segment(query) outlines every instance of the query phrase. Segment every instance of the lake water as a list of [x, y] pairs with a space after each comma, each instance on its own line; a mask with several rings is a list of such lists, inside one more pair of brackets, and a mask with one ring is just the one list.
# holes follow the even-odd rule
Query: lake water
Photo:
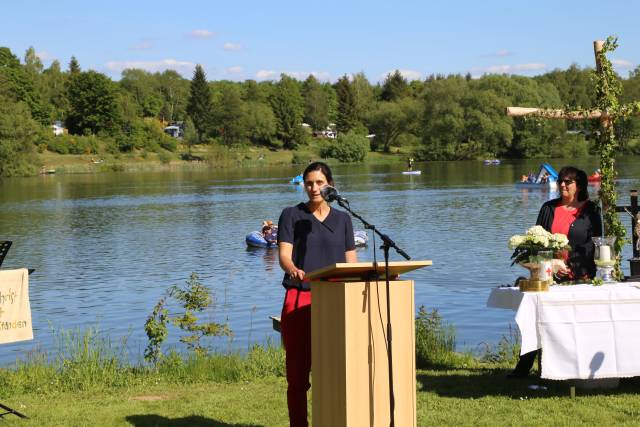
[[[228, 322], [235, 335], [232, 340], [218, 338], [211, 343], [216, 349], [246, 349], [250, 344], [279, 340], [267, 316], [280, 314], [283, 292], [275, 250], [247, 249], [243, 237], [250, 231], [258, 229], [263, 219], [277, 220], [282, 208], [307, 199], [301, 187], [288, 184], [289, 179], [300, 172], [298, 167], [287, 166], [278, 168], [182, 171], [153, 173], [44, 176], [0, 181], [0, 239], [15, 242], [2, 268], [29, 267], [37, 269], [30, 279], [30, 293], [35, 341], [1, 346], [0, 363], [7, 364], [31, 348], [50, 349], [54, 344], [51, 330], [70, 330], [96, 326], [114, 342], [126, 336], [130, 359], [139, 361], [147, 340], [142, 326], [153, 307], [170, 285], [184, 283], [193, 271], [215, 292], [216, 304], [202, 319]], [[416, 164], [422, 176], [401, 175], [401, 166], [342, 165], [333, 169], [340, 192], [351, 201], [351, 208], [391, 237], [416, 260], [430, 259], [434, 265], [406, 276], [416, 281], [415, 307], [435, 308], [457, 329], [458, 349], [478, 350], [484, 343], [496, 343], [513, 322], [513, 312], [485, 307], [491, 287], [511, 282], [526, 271], [510, 265], [507, 239], [534, 224], [540, 205], [551, 196], [548, 192], [515, 189], [513, 184], [522, 174], [539, 167], [537, 161], [516, 161], [488, 167], [479, 162], [440, 162]], [[628, 204], [628, 190], [640, 188], [640, 162], [632, 157], [619, 160], [619, 203]], [[597, 159], [578, 160], [575, 164], [591, 173], [597, 166]], [[372, 244], [358, 251], [360, 260], [372, 260]], [[177, 342], [177, 331], [171, 331], [169, 344]], [[631, 257], [631, 247], [627, 245], [624, 259]], [[622, 222], [629, 228], [629, 217], [625, 215]], [[554, 166], [562, 166], [565, 162], [553, 161]], [[401, 260], [397, 254], [392, 253], [392, 260]], [[622, 264], [628, 275], [628, 261]], [[355, 229], [363, 228], [354, 220]]]

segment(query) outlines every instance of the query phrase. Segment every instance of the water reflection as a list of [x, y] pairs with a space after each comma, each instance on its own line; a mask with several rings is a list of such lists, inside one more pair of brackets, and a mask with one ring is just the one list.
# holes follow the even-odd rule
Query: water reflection
[[[49, 329], [83, 327], [97, 323], [115, 340], [126, 335], [132, 360], [137, 360], [146, 343], [142, 324], [168, 286], [184, 283], [194, 270], [215, 293], [216, 305], [204, 315], [209, 320], [228, 321], [236, 337], [212, 343], [220, 348], [245, 349], [250, 342], [279, 341], [267, 316], [280, 313], [283, 294], [276, 250], [248, 249], [243, 238], [266, 218], [277, 219], [283, 207], [297, 204], [306, 198], [302, 186], [288, 184], [299, 171], [297, 166], [235, 170], [198, 170], [155, 173], [52, 176], [0, 181], [0, 228], [3, 240], [15, 241], [2, 267], [35, 267], [30, 284], [35, 343], [21, 343], [3, 346], [0, 362], [12, 361], [18, 352], [38, 344], [47, 350], [54, 344]], [[440, 162], [416, 164], [422, 175], [401, 175], [403, 165], [338, 165], [334, 171], [337, 186], [350, 201], [353, 209], [388, 235], [415, 259], [432, 259], [434, 265], [407, 276], [416, 280], [416, 305], [439, 309], [445, 319], [456, 325], [459, 348], [474, 348], [481, 342], [497, 342], [512, 321], [512, 312], [484, 308], [489, 289], [497, 284], [510, 283], [523, 272], [509, 265], [508, 238], [532, 225], [543, 202], [556, 195], [549, 192], [515, 189], [514, 184], [523, 170], [537, 168], [538, 162], [503, 162], [501, 166], [486, 167], [480, 162]], [[628, 191], [639, 186], [640, 162], [627, 158], [619, 160], [619, 203], [628, 203]], [[368, 260], [374, 258], [371, 236], [369, 246], [358, 250], [359, 259]], [[588, 171], [597, 168], [596, 159], [587, 159], [576, 165]], [[176, 334], [170, 336], [170, 344], [177, 342]], [[629, 244], [622, 258], [630, 257]], [[355, 229], [363, 228], [354, 220]]]

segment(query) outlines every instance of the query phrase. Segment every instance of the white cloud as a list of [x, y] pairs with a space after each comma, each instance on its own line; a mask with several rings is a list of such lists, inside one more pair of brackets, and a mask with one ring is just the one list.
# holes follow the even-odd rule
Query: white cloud
[[52, 54], [47, 51], [38, 51], [40, 52], [36, 52], [36, 56], [42, 61], [44, 61], [53, 60], [54, 58]]
[[611, 63], [618, 68], [624, 69], [628, 69], [633, 68], [634, 64], [631, 61], [623, 59], [611, 59]]
[[504, 65], [493, 65], [486, 67], [477, 67], [470, 70], [474, 76], [485, 74], [511, 74], [525, 72], [529, 72], [542, 71], [547, 68], [546, 64], [538, 63], [524, 63], [526, 64]]
[[323, 71], [283, 71], [279, 72], [271, 70], [261, 70], [256, 73], [256, 78], [263, 80], [274, 80], [279, 79], [280, 74], [284, 74], [290, 77], [294, 78], [298, 80], [304, 80], [310, 75], [312, 75], [321, 81], [329, 81], [331, 76], [330, 73]]
[[193, 38], [198, 38], [205, 39], [210, 38], [215, 36], [215, 33], [205, 29], [195, 29], [189, 33], [189, 36]]
[[163, 71], [169, 69], [174, 70], [184, 75], [187, 75], [193, 71], [195, 64], [189, 61], [180, 61], [169, 58], [156, 61], [111, 61], [106, 63], [106, 68], [113, 72], [122, 72], [123, 70], [133, 68], [146, 70], [152, 72]]
[[243, 67], [239, 66], [234, 66], [226, 69], [225, 68], [225, 73], [230, 74], [239, 74], [243, 73], [244, 70]]
[[309, 72], [305, 71], [298, 72], [285, 72], [283, 73], [298, 80], [305, 80], [310, 76], [308, 75], [312, 75], [317, 79], [321, 81], [327, 81], [330, 79], [330, 75], [328, 72], [320, 71], [311, 71]]
[[481, 56], [485, 57], [503, 57], [512, 56], [513, 54], [512, 52], [506, 49], [500, 49], [500, 50], [487, 54]]
[[238, 44], [227, 42], [228, 43], [224, 43], [223, 48], [226, 51], [238, 51], [242, 49], [242, 45]]
[[[410, 81], [415, 80], [419, 80], [423, 79], [422, 72], [414, 70], [400, 69], [398, 70], [400, 73], [406, 80]], [[390, 75], [394, 74], [396, 70], [395, 69], [384, 73], [381, 77], [380, 75], [380, 80], [383, 81], [387, 78], [388, 75]]]
[[261, 70], [256, 73], [255, 77], [258, 79], [263, 80], [271, 80], [277, 77], [279, 74], [278, 72], [271, 70]]

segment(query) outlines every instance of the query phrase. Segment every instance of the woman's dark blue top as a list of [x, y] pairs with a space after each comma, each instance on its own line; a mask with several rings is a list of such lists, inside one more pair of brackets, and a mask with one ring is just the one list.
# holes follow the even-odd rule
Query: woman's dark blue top
[[[345, 262], [345, 251], [355, 250], [353, 228], [350, 216], [346, 213], [332, 208], [324, 221], [318, 220], [309, 210], [305, 203], [301, 203], [295, 206], [286, 208], [282, 211], [278, 223], [278, 242], [285, 242], [293, 245], [292, 260], [296, 267], [308, 273], [331, 264]], [[290, 276], [286, 272], [282, 283], [285, 288], [302, 287], [296, 283], [290, 283]]]

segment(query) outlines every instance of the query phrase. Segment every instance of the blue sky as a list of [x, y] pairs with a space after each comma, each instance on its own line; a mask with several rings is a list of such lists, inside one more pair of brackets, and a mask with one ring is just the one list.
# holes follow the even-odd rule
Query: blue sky
[[123, 68], [132, 67], [155, 71], [174, 69], [190, 79], [195, 64], [202, 64], [210, 80], [276, 79], [283, 72], [303, 80], [311, 72], [323, 81], [334, 81], [342, 75], [363, 72], [373, 83], [382, 80], [387, 73], [399, 68], [409, 79], [423, 78], [432, 73], [470, 73], [475, 76], [490, 72], [536, 75], [575, 63], [581, 66], [594, 66], [592, 41], [617, 34], [620, 46], [610, 57], [622, 76], [640, 64], [640, 2], [613, 0], [607, 2], [586, 0], [522, 1], [465, 0], [432, 2], [428, 0], [366, 1], [221, 1], [128, 1], [114, 0], [101, 2], [62, 0], [53, 2], [22, 0], [6, 2], [0, 27], [0, 46], [7, 46], [22, 59], [28, 46], [34, 46], [46, 67], [56, 58], [66, 68], [71, 56], [75, 55], [83, 69], [93, 69], [118, 79]]

